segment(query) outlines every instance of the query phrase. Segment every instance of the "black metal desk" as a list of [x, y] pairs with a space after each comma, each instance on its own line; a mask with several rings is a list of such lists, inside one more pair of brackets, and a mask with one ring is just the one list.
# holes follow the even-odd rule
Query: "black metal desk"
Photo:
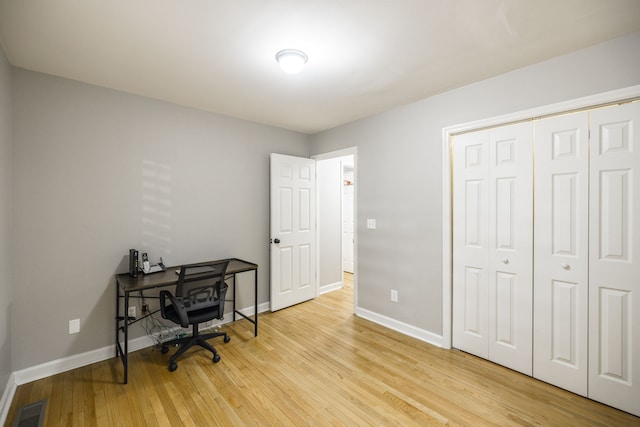
[[[128, 317], [129, 301], [131, 294], [146, 290], [171, 286], [175, 286], [179, 277], [175, 272], [181, 266], [169, 267], [166, 271], [145, 275], [141, 273], [135, 278], [130, 277], [128, 273], [116, 275], [116, 334], [115, 338], [116, 350], [116, 356], [121, 358], [124, 370], [124, 384], [128, 383], [128, 326], [147, 316], [139, 317], [135, 319]], [[258, 335], [258, 265], [253, 263], [234, 258], [228, 260], [227, 276], [233, 276], [233, 322], [238, 314], [254, 324], [254, 336]], [[236, 310], [236, 273], [254, 271], [255, 278], [254, 283], [255, 306], [254, 319]], [[120, 299], [123, 299], [124, 309], [121, 314], [120, 307]], [[120, 341], [121, 332], [123, 336], [123, 345]]]

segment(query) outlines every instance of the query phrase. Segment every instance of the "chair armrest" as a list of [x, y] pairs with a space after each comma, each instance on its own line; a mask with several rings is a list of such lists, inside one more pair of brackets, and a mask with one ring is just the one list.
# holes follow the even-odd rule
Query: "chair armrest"
[[169, 299], [171, 304], [174, 308], [179, 318], [181, 327], [185, 328], [189, 327], [188, 319], [185, 308], [181, 301], [177, 298], [172, 295], [169, 291], [164, 290], [160, 292], [160, 306], [161, 316], [166, 319], [167, 319], [165, 310], [168, 305], [166, 302], [167, 297]]

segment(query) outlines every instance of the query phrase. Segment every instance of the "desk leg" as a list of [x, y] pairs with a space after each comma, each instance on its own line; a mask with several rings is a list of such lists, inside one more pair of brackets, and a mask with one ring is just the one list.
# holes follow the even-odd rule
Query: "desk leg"
[[118, 349], [119, 341], [120, 313], [120, 309], [119, 305], [120, 299], [120, 288], [118, 284], [116, 284], [116, 299], [115, 304], [116, 302], [115, 333], [115, 358], [119, 357]]
[[236, 294], [237, 290], [236, 283], [236, 273], [233, 273], [233, 320], [235, 323], [236, 317], [236, 313], [248, 320], [250, 322], [254, 323], [254, 337], [257, 337], [258, 333], [258, 273], [257, 268], [254, 271], [254, 317], [253, 319], [249, 316], [241, 312], [236, 312]]
[[236, 275], [234, 272], [233, 277], [233, 308], [232, 313], [233, 311], [232, 317], [232, 321], [235, 322], [236, 320], [236, 301], [237, 293], [236, 295], [237, 290], [236, 283]]
[[128, 380], [128, 329], [129, 321], [128, 323], [129, 303], [129, 292], [125, 291], [124, 306], [124, 311], [123, 315], [124, 319], [124, 354], [122, 355], [123, 359], [124, 375], [124, 384], [127, 384]]
[[254, 291], [255, 303], [254, 301], [255, 306], [254, 319], [255, 319], [254, 328], [254, 337], [257, 337], [258, 333], [258, 270], [257, 267], [254, 271]]

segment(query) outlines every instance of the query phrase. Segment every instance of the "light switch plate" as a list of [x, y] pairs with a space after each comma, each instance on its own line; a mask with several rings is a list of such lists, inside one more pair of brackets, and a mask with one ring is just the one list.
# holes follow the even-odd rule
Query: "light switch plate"
[[376, 229], [376, 220], [374, 219], [367, 219], [367, 228], [370, 229]]

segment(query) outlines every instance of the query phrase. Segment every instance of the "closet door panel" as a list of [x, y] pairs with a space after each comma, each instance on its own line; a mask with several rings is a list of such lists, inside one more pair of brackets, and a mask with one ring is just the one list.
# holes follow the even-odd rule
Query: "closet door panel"
[[588, 111], [541, 120], [535, 123], [535, 183], [534, 285], [534, 329], [533, 376], [578, 394], [587, 396], [588, 342], [588, 239], [589, 120]]
[[640, 416], [640, 182], [640, 102], [592, 111], [591, 115], [590, 226], [590, 254], [589, 273], [590, 277], [589, 364], [589, 397]]
[[483, 358], [488, 358], [488, 328], [487, 305], [488, 277], [488, 162], [489, 158], [488, 145], [488, 132], [484, 131], [457, 136], [453, 145], [454, 178], [453, 223], [453, 346]]
[[532, 123], [522, 123], [491, 129], [489, 133], [489, 268], [488, 308], [489, 338], [489, 360], [531, 376], [532, 370], [532, 211], [533, 207], [532, 180]]

